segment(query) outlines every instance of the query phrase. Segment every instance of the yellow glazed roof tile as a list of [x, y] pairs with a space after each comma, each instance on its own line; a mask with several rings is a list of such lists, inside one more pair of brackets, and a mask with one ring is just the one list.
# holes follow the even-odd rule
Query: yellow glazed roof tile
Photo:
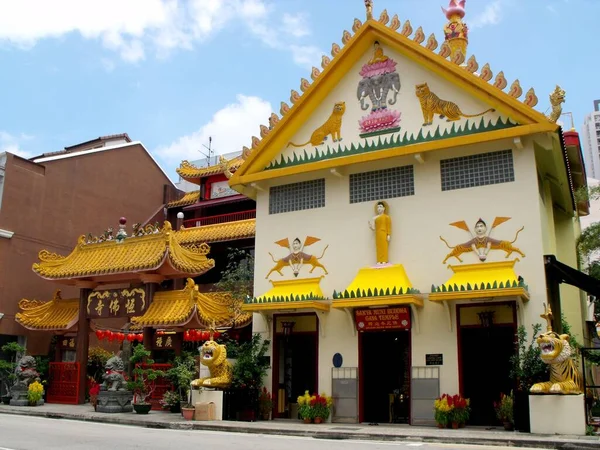
[[193, 280], [189, 278], [184, 290], [156, 292], [151, 305], [143, 316], [132, 318], [131, 322], [137, 328], [148, 326], [160, 327], [169, 326], [182, 326], [193, 320], [195, 315], [198, 322], [206, 327], [213, 327], [218, 328], [232, 326], [239, 328], [247, 325], [252, 319], [252, 314], [240, 312], [242, 301], [233, 301], [229, 293], [222, 292], [200, 293]]
[[17, 304], [22, 311], [15, 315], [15, 320], [24, 327], [30, 330], [43, 330], [47, 331], [54, 330], [67, 330], [73, 327], [78, 321], [79, 305], [79, 299], [61, 299], [59, 289], [55, 294], [52, 300], [45, 302], [23, 299]]
[[167, 203], [165, 207], [170, 208], [181, 207], [191, 205], [195, 203], [199, 200], [199, 191], [191, 191], [193, 192], [188, 192], [180, 199]]
[[199, 242], [205, 242], [209, 243], [240, 239], [251, 238], [255, 237], [256, 219], [248, 219], [244, 220], [224, 223], [183, 229], [177, 232], [175, 238], [180, 245]]
[[146, 231], [141, 230], [138, 235], [127, 237], [120, 242], [110, 234], [103, 242], [97, 242], [97, 238], [81, 236], [75, 249], [67, 256], [63, 256], [43, 250], [39, 254], [40, 263], [33, 263], [33, 270], [43, 278], [55, 280], [108, 275], [122, 273], [136, 272], [159, 269], [166, 261], [174, 268], [183, 273], [199, 275], [214, 267], [214, 260], [206, 258], [211, 248], [206, 244], [194, 244], [184, 247], [178, 243], [177, 232], [173, 231], [169, 222], [165, 222], [162, 228], [155, 228], [151, 225], [146, 227]]
[[218, 164], [212, 166], [201, 168], [195, 166], [186, 160], [182, 161], [179, 168], [175, 171], [184, 179], [195, 184], [199, 184], [199, 180], [204, 177], [221, 174], [238, 168], [242, 165], [244, 161], [240, 156], [228, 161], [221, 156]]

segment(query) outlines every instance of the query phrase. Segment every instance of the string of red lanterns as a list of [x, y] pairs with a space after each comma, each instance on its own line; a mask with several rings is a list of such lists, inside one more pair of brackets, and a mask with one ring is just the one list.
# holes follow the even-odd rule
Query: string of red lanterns
[[97, 329], [95, 333], [98, 340], [102, 340], [106, 338], [110, 342], [116, 340], [121, 342], [125, 340], [131, 342], [135, 341], [142, 342], [143, 340], [143, 333], [129, 333], [115, 332], [108, 330], [103, 330]]
[[[110, 330], [101, 330], [99, 329], [95, 331], [96, 337], [100, 340], [106, 339], [110, 342], [116, 340], [120, 342], [126, 340], [129, 342], [135, 342], [133, 341], [143, 342], [143, 333], [132, 333], [114, 332]], [[209, 330], [198, 330], [192, 329], [190, 330], [186, 330], [183, 334], [184, 341], [189, 342], [207, 341], [211, 338]], [[223, 333], [214, 330], [212, 338], [217, 340]], [[163, 331], [157, 331], [155, 335], [175, 334], [171, 332], [167, 333]], [[234, 339], [238, 339], [237, 332], [233, 337]]]
[[[210, 332], [206, 330], [197, 330], [194, 329], [190, 330], [185, 330], [183, 339], [187, 342], [191, 342], [206, 341], [210, 339]], [[213, 331], [213, 339], [219, 338], [222, 334], [218, 331]]]

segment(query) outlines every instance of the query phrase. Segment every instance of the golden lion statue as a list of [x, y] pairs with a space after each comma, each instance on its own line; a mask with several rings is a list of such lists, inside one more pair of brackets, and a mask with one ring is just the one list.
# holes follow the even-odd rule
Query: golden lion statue
[[232, 365], [226, 360], [227, 354], [225, 345], [221, 345], [212, 340], [205, 342], [201, 348], [201, 356], [200, 360], [202, 364], [208, 367], [210, 372], [210, 377], [196, 379], [191, 383], [194, 388], [202, 387], [221, 388], [229, 388], [232, 382]]
[[546, 333], [541, 334], [536, 341], [541, 351], [541, 357], [542, 361], [550, 366], [550, 381], [538, 383], [534, 384], [530, 389], [530, 393], [563, 394], [570, 394], [574, 395], [583, 393], [584, 388], [581, 373], [572, 358], [572, 349], [569, 343], [569, 335], [559, 335], [552, 330], [551, 322], [552, 312], [549, 304], [545, 313], [541, 317], [545, 318], [548, 324]]

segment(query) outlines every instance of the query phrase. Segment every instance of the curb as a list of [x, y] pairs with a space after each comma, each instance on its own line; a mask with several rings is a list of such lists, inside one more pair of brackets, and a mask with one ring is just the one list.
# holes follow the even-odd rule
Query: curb
[[[338, 432], [323, 430], [274, 429], [269, 427], [251, 427], [243, 425], [243, 421], [237, 426], [222, 425], [213, 422], [209, 425], [201, 422], [180, 422], [144, 421], [120, 417], [114, 417], [109, 414], [102, 418], [73, 414], [41, 411], [24, 409], [23, 411], [7, 410], [0, 409], [0, 414], [41, 417], [52, 419], [62, 419], [101, 423], [105, 423], [156, 429], [162, 429], [198, 431], [211, 431], [271, 435], [305, 437], [327, 440], [350, 440], [423, 443], [449, 443], [449, 437], [432, 435], [420, 436], [396, 433], [392, 434], [386, 433], [369, 434], [350, 432]], [[532, 438], [524, 439], [489, 437], [477, 437], [457, 436], [450, 439], [453, 444], [538, 448], [562, 450], [583, 450], [600, 448], [600, 441], [592, 438], [579, 440], [567, 439], [561, 439], [557, 436], [554, 441]]]

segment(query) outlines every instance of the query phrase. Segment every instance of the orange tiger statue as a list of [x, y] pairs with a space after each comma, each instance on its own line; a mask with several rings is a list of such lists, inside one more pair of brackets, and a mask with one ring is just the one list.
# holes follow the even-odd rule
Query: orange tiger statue
[[569, 343], [569, 335], [564, 334], [560, 335], [553, 331], [551, 323], [552, 313], [550, 306], [544, 305], [546, 312], [540, 316], [546, 319], [547, 323], [547, 332], [542, 334], [537, 338], [536, 342], [540, 348], [542, 361], [550, 366], [550, 381], [538, 383], [534, 384], [530, 389], [530, 393], [559, 394], [575, 395], [583, 393], [584, 387], [581, 372], [572, 358], [573, 350]]

